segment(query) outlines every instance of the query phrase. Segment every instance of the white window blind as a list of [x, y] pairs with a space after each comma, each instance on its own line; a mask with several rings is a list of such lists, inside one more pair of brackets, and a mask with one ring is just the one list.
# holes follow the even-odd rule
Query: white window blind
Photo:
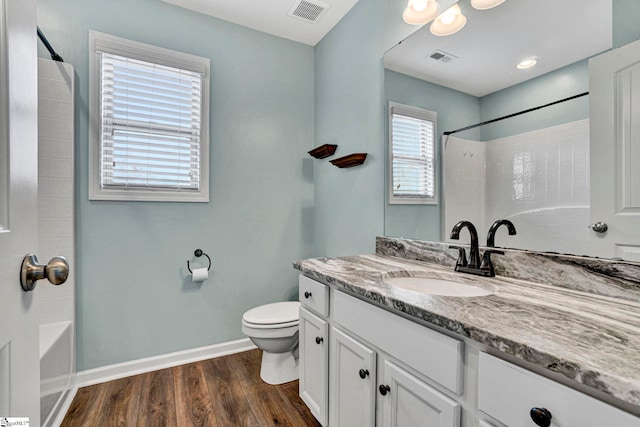
[[390, 155], [390, 202], [395, 203], [434, 203], [436, 194], [435, 155], [436, 113], [411, 107], [392, 104], [390, 108], [390, 138], [391, 142]]
[[200, 186], [202, 93], [202, 74], [107, 53], [99, 52], [101, 60], [101, 109], [102, 115], [100, 176], [102, 189], [114, 188], [127, 189], [131, 188], [158, 189], [165, 191], [198, 191]]

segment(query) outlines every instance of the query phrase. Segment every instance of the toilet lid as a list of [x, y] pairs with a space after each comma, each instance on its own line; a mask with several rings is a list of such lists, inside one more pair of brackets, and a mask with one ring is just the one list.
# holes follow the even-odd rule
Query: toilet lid
[[251, 309], [244, 313], [243, 320], [248, 323], [266, 325], [271, 325], [287, 323], [298, 321], [299, 317], [299, 312], [300, 302], [296, 301], [291, 301], [289, 302], [281, 302], [264, 305]]

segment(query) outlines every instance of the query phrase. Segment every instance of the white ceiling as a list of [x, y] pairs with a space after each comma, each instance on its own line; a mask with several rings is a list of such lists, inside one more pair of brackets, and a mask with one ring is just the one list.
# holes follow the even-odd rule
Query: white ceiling
[[[611, 48], [612, 44], [612, 0], [534, 0], [508, 0], [494, 9], [479, 11], [471, 8], [469, 0], [462, 0], [458, 3], [467, 19], [467, 25], [459, 32], [451, 36], [439, 37], [430, 34], [428, 23], [407, 39], [386, 53], [384, 60], [386, 68], [480, 97], [546, 73]], [[459, 58], [444, 64], [429, 57], [436, 50], [441, 50]], [[519, 70], [515, 67], [522, 59], [536, 57], [539, 64], [527, 70]]]
[[313, 46], [317, 44], [342, 18], [359, 0], [320, 0], [330, 6], [317, 22], [313, 23], [287, 15], [291, 8], [296, 4], [296, 0], [161, 0], [175, 5], [270, 34]]

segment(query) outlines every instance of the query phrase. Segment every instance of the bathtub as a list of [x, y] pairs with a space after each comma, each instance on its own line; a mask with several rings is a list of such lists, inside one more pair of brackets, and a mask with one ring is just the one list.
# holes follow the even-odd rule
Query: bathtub
[[40, 336], [40, 368], [41, 390], [40, 396], [41, 408], [41, 423], [43, 427], [53, 425], [53, 421], [58, 417], [61, 408], [66, 407], [65, 402], [70, 395], [70, 391], [74, 386], [74, 355], [73, 351], [74, 335], [72, 321], [42, 324], [39, 328]]

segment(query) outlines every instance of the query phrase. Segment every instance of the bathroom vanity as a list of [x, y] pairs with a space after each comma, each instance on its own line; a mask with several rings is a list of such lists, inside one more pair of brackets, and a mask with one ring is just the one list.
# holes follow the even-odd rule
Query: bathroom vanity
[[[491, 279], [452, 272], [457, 253], [443, 244], [378, 237], [376, 254], [336, 258], [318, 258], [294, 263], [300, 272], [300, 396], [323, 426], [474, 426], [639, 427], [640, 419], [640, 290], [636, 282], [640, 269], [635, 265], [595, 259], [507, 250], [495, 265], [498, 276]], [[396, 278], [424, 279], [480, 288], [482, 296], [446, 296], [439, 290], [399, 285]]]

